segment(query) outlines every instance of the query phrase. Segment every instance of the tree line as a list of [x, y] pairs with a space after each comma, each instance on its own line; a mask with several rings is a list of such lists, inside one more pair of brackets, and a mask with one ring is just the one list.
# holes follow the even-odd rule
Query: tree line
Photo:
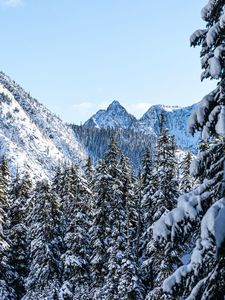
[[190, 152], [185, 156], [181, 164], [177, 164], [175, 140], [162, 125], [161, 132], [158, 139], [156, 155], [152, 155], [148, 148], [146, 149], [138, 175], [135, 175], [127, 157], [120, 150], [115, 139], [111, 139], [108, 149], [103, 159], [94, 167], [89, 156], [83, 171], [77, 166], [69, 165], [59, 166], [52, 181], [42, 180], [33, 185], [28, 174], [21, 178], [18, 172], [16, 178], [11, 178], [7, 165], [7, 158], [2, 158], [0, 177], [0, 215], [1, 229], [0, 240], [1, 258], [0, 293], [1, 299], [65, 299], [144, 299], [150, 290], [168, 274], [167, 269], [171, 271], [174, 267], [174, 263], [167, 262], [167, 267], [162, 268], [157, 262], [163, 259], [164, 255], [153, 249], [149, 251], [148, 247], [153, 222], [175, 206], [177, 197], [181, 192], [189, 190], [193, 185], [193, 180], [189, 173], [191, 158]]

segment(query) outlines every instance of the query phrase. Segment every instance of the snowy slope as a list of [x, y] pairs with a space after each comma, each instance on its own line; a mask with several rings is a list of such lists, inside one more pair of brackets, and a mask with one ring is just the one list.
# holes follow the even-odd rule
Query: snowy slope
[[100, 110], [84, 124], [85, 127], [94, 128], [105, 128], [103, 129], [111, 128], [116, 129], [120, 128], [125, 129], [131, 129], [137, 132], [143, 132], [147, 135], [152, 135], [157, 136], [159, 132], [159, 119], [162, 112], [165, 117], [165, 125], [168, 129], [171, 135], [175, 135], [178, 147], [185, 150], [187, 149], [195, 152], [197, 146], [198, 140], [198, 135], [192, 137], [190, 133], [188, 132], [187, 127], [189, 117], [195, 105], [188, 107], [181, 108], [177, 107], [168, 106], [160, 105], [154, 105], [144, 114], [140, 120], [138, 120], [133, 116], [128, 113], [120, 104], [118, 101], [113, 101], [107, 109], [108, 110]]
[[85, 152], [75, 138], [73, 132], [70, 127], [66, 126], [60, 119], [49, 111], [35, 99], [28, 94], [18, 85], [2, 72], [0, 72], [0, 157], [5, 153], [9, 161], [10, 169], [14, 174], [17, 167], [22, 172], [28, 171], [33, 178], [47, 177], [52, 176], [58, 164], [66, 161], [80, 164], [86, 156]]

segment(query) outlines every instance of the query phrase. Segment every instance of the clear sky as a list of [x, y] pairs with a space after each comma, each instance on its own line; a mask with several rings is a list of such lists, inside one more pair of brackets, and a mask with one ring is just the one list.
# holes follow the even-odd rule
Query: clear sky
[[162, 1], [152, 0], [0, 0], [0, 30], [1, 34], [0, 61], [0, 69], [10, 76], [41, 102], [67, 122], [79, 123], [87, 119], [100, 108], [104, 108], [113, 100], [119, 100], [128, 110], [139, 118], [151, 104], [165, 104], [185, 106], [198, 101], [217, 84], [211, 81], [200, 83], [200, 76], [201, 72], [199, 54], [200, 48], [189, 48], [189, 37], [194, 30], [205, 26], [200, 16], [200, 10], [208, 2], [204, 0], [166, 0]]

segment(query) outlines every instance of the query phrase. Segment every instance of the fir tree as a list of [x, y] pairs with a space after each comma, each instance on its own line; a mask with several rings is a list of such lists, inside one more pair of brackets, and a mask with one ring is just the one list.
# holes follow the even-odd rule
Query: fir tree
[[15, 277], [15, 273], [9, 260], [10, 241], [6, 236], [8, 233], [8, 224], [9, 226], [8, 216], [6, 210], [8, 210], [9, 205], [8, 200], [9, 202], [9, 196], [7, 188], [7, 183], [6, 178], [3, 178], [2, 171], [1, 169], [0, 176], [0, 299], [5, 300], [11, 300], [16, 299], [16, 295], [14, 290], [12, 287], [12, 283]]
[[90, 299], [89, 291], [90, 283], [90, 273], [89, 269], [90, 251], [90, 239], [89, 235], [90, 223], [90, 212], [89, 203], [91, 196], [91, 194], [85, 182], [79, 174], [77, 168], [71, 166], [70, 170], [71, 190], [69, 191], [73, 196], [73, 198], [68, 198], [73, 201], [65, 204], [70, 207], [70, 211], [67, 210], [63, 213], [69, 213], [69, 221], [66, 229], [66, 233], [64, 238], [65, 252], [62, 256], [63, 265], [64, 265], [62, 294], [65, 299]]
[[179, 259], [178, 259], [175, 251], [166, 252], [166, 249], [162, 248], [160, 244], [152, 240], [151, 231], [152, 222], [157, 220], [176, 205], [176, 200], [179, 195], [177, 177], [176, 179], [177, 171], [177, 165], [175, 155], [176, 147], [174, 137], [169, 135], [167, 130], [164, 126], [164, 115], [161, 115], [160, 122], [160, 133], [157, 146], [157, 159], [155, 169], [151, 179], [151, 184], [153, 192], [149, 193], [147, 196], [148, 201], [151, 201], [151, 211], [148, 213], [151, 214], [150, 222], [146, 230], [145, 237], [148, 237], [149, 243], [146, 245], [144, 261], [143, 263], [144, 273], [147, 274], [145, 281], [147, 283], [146, 290], [149, 291], [147, 299], [163, 299], [162, 292], [160, 287], [164, 279], [173, 272], [175, 268], [179, 263]]
[[13, 281], [13, 285], [19, 300], [25, 294], [25, 279], [28, 273], [28, 257], [27, 228], [26, 224], [28, 200], [30, 196], [31, 192], [31, 182], [28, 174], [26, 174], [23, 180], [19, 180], [19, 175], [17, 174], [13, 184], [11, 195], [11, 204], [9, 216], [10, 222], [10, 227], [9, 234], [11, 246], [10, 257], [10, 264], [14, 267], [15, 277]]
[[91, 157], [89, 155], [85, 165], [84, 170], [84, 172], [88, 182], [90, 183], [88, 184], [91, 184], [93, 180], [94, 176], [94, 168]]
[[194, 180], [190, 173], [190, 169], [192, 160], [192, 155], [189, 151], [184, 157], [179, 167], [180, 171], [180, 176], [181, 178], [179, 184], [179, 189], [181, 193], [185, 193], [190, 191], [193, 187], [194, 183]]
[[37, 183], [36, 189], [33, 197], [30, 202], [29, 227], [30, 255], [30, 264], [29, 273], [26, 282], [26, 293], [22, 300], [51, 299], [57, 299], [62, 276], [62, 268], [60, 258], [62, 251], [62, 239], [61, 216], [60, 204], [56, 194], [51, 192], [48, 182], [43, 181]]
[[133, 171], [127, 159], [122, 153], [119, 166], [121, 171], [120, 179], [122, 183], [122, 192], [121, 196], [125, 205], [126, 222], [125, 241], [125, 249], [122, 254], [123, 258], [121, 264], [121, 276], [119, 282], [119, 286], [118, 291], [119, 299], [137, 299], [142, 299], [143, 295], [143, 289], [140, 278], [141, 276], [139, 266], [139, 261], [138, 257], [139, 253], [138, 229], [139, 223], [138, 206], [138, 202], [135, 196], [135, 179], [133, 175]]
[[91, 260], [92, 288], [92, 294], [93, 299], [104, 299], [102, 290], [104, 283], [104, 279], [107, 274], [107, 266], [106, 264], [109, 258], [108, 251], [108, 240], [111, 233], [111, 229], [108, 223], [109, 213], [110, 197], [109, 188], [112, 184], [112, 177], [108, 174], [108, 170], [106, 166], [106, 162], [101, 161], [97, 167], [96, 172], [94, 188], [93, 210], [92, 213], [92, 226], [90, 232], [91, 236], [92, 252]]
[[[225, 6], [224, 1], [216, 1], [210, 0], [207, 5], [203, 8], [202, 13], [203, 20], [206, 21], [206, 28], [202, 30], [198, 30], [192, 35], [191, 40], [192, 46], [201, 45], [201, 59], [203, 71], [202, 80], [208, 77], [218, 79], [217, 88], [208, 95], [206, 95], [192, 114], [189, 126], [192, 134], [197, 130], [201, 130], [201, 138], [205, 142], [196, 160], [194, 160], [191, 167], [192, 173], [199, 181], [199, 185], [193, 190], [188, 193], [181, 196], [178, 200], [178, 207], [174, 209], [158, 221], [153, 228], [153, 233], [154, 239], [159, 241], [164, 247], [175, 249], [185, 242], [190, 243], [190, 240], [194, 238], [196, 244], [192, 252], [190, 260], [187, 264], [180, 267], [170, 276], [164, 282], [162, 288], [167, 298], [176, 299], [179, 297], [187, 299], [223, 299], [225, 294], [224, 251], [224, 236], [225, 220], [224, 216], [225, 206], [224, 170], [225, 152], [224, 153], [225, 146], [224, 141], [225, 137], [224, 58], [224, 37], [223, 33], [225, 28], [224, 17], [224, 10]], [[196, 232], [196, 236], [192, 235]]]

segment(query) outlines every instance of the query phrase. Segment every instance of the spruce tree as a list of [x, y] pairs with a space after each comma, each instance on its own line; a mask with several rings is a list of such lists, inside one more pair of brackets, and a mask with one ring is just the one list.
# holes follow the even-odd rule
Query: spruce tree
[[92, 183], [94, 176], [94, 168], [92, 160], [90, 156], [89, 155], [85, 165], [84, 170], [85, 175], [87, 179], [87, 180], [89, 183], [90, 184]]
[[92, 292], [92, 298], [97, 300], [99, 299], [103, 299], [103, 288], [105, 276], [107, 275], [107, 262], [109, 258], [108, 251], [108, 241], [111, 234], [111, 229], [109, 225], [109, 216], [110, 196], [109, 187], [112, 186], [113, 178], [108, 174], [108, 170], [105, 161], [100, 161], [96, 169], [96, 172], [94, 188], [93, 208], [92, 213], [92, 224], [90, 232], [91, 236], [92, 254], [91, 258], [91, 262], [92, 285], [91, 284]]
[[175, 154], [176, 146], [174, 137], [168, 134], [168, 131], [165, 127], [164, 115], [160, 115], [160, 134], [158, 138], [157, 149], [157, 158], [151, 181], [153, 193], [149, 193], [148, 197], [149, 197], [148, 201], [151, 201], [151, 210], [149, 213], [151, 217], [150, 222], [147, 227], [145, 235], [149, 241], [146, 246], [143, 267], [145, 275], [146, 289], [148, 293], [147, 299], [158, 299], [157, 297], [161, 297], [160, 299], [164, 299], [162, 295], [162, 290], [160, 286], [165, 278], [174, 271], [175, 267], [179, 264], [179, 260], [175, 251], [166, 252], [166, 249], [162, 248], [160, 243], [154, 241], [152, 238], [151, 230], [153, 222], [157, 220], [176, 205], [176, 201], [179, 194], [177, 177], [177, 164]]
[[77, 167], [72, 167], [68, 170], [70, 173], [70, 189], [68, 192], [74, 196], [69, 198], [73, 202], [66, 202], [66, 205], [70, 207], [62, 212], [69, 214], [68, 215], [68, 224], [66, 228], [66, 233], [64, 239], [65, 252], [62, 256], [63, 266], [63, 285], [61, 291], [64, 299], [84, 299], [82, 300], [90, 299], [90, 270], [90, 239], [89, 235], [90, 223], [90, 211], [89, 204], [91, 196], [91, 193], [87, 186], [86, 181], [80, 176]]
[[142, 192], [143, 196], [141, 206], [142, 206], [143, 216], [143, 221], [144, 227], [143, 229], [145, 233], [147, 231], [146, 230], [152, 223], [153, 214], [152, 209], [153, 209], [152, 204], [152, 197], [156, 190], [156, 186], [154, 186], [153, 177], [153, 170], [154, 170], [153, 166], [153, 162], [149, 149], [146, 149], [145, 153], [143, 157], [142, 166], [143, 171], [142, 174]]
[[28, 254], [27, 231], [26, 220], [27, 216], [28, 200], [31, 194], [31, 182], [28, 174], [21, 180], [19, 179], [19, 175], [17, 174], [13, 184], [10, 199], [11, 197], [11, 205], [9, 214], [10, 226], [9, 235], [11, 247], [10, 252], [10, 262], [14, 269], [15, 277], [13, 281], [13, 285], [17, 295], [18, 299], [21, 299], [25, 292], [25, 279], [28, 274]]
[[28, 277], [26, 279], [26, 292], [22, 300], [50, 299], [58, 299], [59, 295], [59, 289], [61, 284], [62, 272], [62, 268], [60, 258], [62, 251], [62, 237], [61, 214], [61, 210], [58, 197], [55, 193], [51, 191], [48, 181], [43, 181], [37, 183], [34, 195], [30, 202], [30, 210], [28, 222], [29, 224], [29, 230], [28, 234], [30, 245], [30, 264]]
[[120, 177], [121, 173], [119, 166], [119, 161], [120, 151], [114, 137], [110, 141], [109, 147], [104, 159], [107, 167], [107, 171], [109, 176], [111, 176], [111, 181], [107, 191], [109, 197], [108, 208], [108, 222], [107, 226], [109, 231], [109, 234], [107, 238], [108, 247], [107, 251], [108, 255], [108, 260], [106, 264], [107, 272], [103, 288], [103, 292], [106, 299], [116, 299], [118, 296], [118, 285], [121, 274], [121, 270], [122, 260], [124, 254], [125, 248], [125, 241], [126, 219], [125, 207], [126, 205], [125, 200], [122, 196], [122, 182]]
[[225, 198], [224, 177], [225, 145], [224, 141], [225, 137], [225, 118], [224, 63], [224, 31], [225, 27], [224, 18], [224, 10], [225, 6], [224, 1], [216, 1], [210, 0], [206, 6], [202, 9], [202, 17], [206, 24], [206, 28], [202, 30], [197, 30], [191, 37], [191, 46], [201, 45], [201, 59], [203, 71], [202, 78], [218, 79], [217, 87], [208, 95], [204, 97], [192, 114], [189, 125], [191, 134], [200, 129], [203, 142], [199, 155], [192, 163], [191, 168], [192, 174], [199, 182], [198, 186], [193, 190], [179, 197], [177, 207], [159, 220], [153, 228], [153, 233], [154, 239], [159, 241], [164, 247], [173, 249], [178, 248], [185, 242], [190, 243], [194, 238], [195, 246], [191, 253], [189, 261], [178, 269], [164, 281], [162, 287], [165, 294], [168, 299], [177, 299], [177, 297], [188, 299], [223, 299], [225, 287], [224, 258]]
[[189, 151], [184, 157], [182, 161], [179, 166], [180, 176], [179, 189], [181, 193], [185, 193], [191, 191], [194, 185], [194, 180], [190, 173], [190, 169], [192, 160], [192, 155]]
[[120, 179], [122, 183], [121, 196], [125, 205], [126, 228], [125, 235], [125, 249], [122, 254], [123, 256], [121, 267], [121, 276], [119, 282], [119, 286], [118, 291], [119, 299], [137, 299], [142, 299], [143, 295], [143, 289], [142, 284], [140, 280], [141, 276], [139, 265], [139, 254], [140, 252], [139, 247], [138, 234], [140, 234], [138, 231], [139, 222], [138, 207], [138, 201], [135, 196], [135, 180], [132, 169], [127, 158], [122, 154], [120, 160], [119, 166], [121, 172]]
[[10, 242], [8, 238], [9, 221], [7, 211], [8, 213], [9, 203], [8, 183], [5, 176], [3, 178], [3, 171], [1, 168], [0, 175], [0, 299], [5, 300], [11, 300], [16, 299], [16, 294], [12, 284], [15, 277], [15, 273], [13, 268], [10, 262], [10, 254], [9, 256], [10, 248]]

